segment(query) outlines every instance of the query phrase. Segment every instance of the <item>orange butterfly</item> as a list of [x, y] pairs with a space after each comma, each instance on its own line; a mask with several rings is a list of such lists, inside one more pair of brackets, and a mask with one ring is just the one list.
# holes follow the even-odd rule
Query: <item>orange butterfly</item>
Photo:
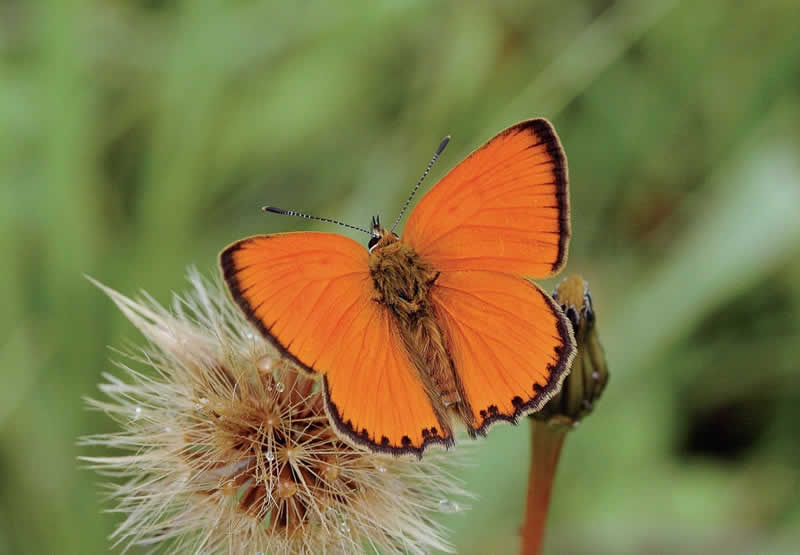
[[[550, 122], [534, 118], [504, 130], [456, 166], [420, 200], [409, 216], [402, 238], [382, 227], [374, 217], [368, 250], [349, 238], [332, 233], [302, 232], [255, 236], [233, 243], [219, 255], [223, 275], [234, 300], [260, 332], [300, 367], [322, 378], [328, 416], [342, 436], [378, 452], [421, 455], [430, 444], [452, 445], [451, 410], [465, 424], [471, 436], [484, 435], [492, 422], [515, 422], [521, 415], [538, 410], [559, 388], [576, 350], [573, 332], [559, 306], [543, 290], [523, 277], [546, 278], [559, 271], [565, 263], [569, 236], [569, 214], [566, 158]], [[266, 206], [267, 211], [295, 215], [299, 214]], [[425, 173], [448, 142], [446, 137]]]

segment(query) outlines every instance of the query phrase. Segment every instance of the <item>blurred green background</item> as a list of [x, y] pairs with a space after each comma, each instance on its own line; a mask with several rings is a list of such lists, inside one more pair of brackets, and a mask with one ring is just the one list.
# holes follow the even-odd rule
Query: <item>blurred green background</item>
[[[800, 155], [800, 4], [795, 0], [754, 3], [609, 1], [339, 3], [334, 2], [0, 1], [0, 237], [4, 259], [0, 282], [0, 553], [102, 553], [116, 517], [104, 513], [95, 473], [79, 469], [77, 436], [115, 429], [106, 417], [86, 411], [81, 396], [96, 395], [100, 372], [111, 369], [109, 349], [140, 336], [81, 275], [91, 275], [129, 295], [144, 288], [162, 302], [184, 288], [187, 265], [214, 274], [219, 249], [248, 234], [297, 229], [344, 230], [259, 212], [266, 202], [366, 226], [374, 213], [393, 218], [443, 135], [454, 137], [428, 184], [495, 132], [519, 120], [542, 115], [552, 119], [566, 148], [570, 166], [573, 237], [566, 273], [581, 273], [590, 283], [612, 374], [609, 387], [594, 413], [567, 440], [555, 485], [547, 553], [795, 553], [800, 545]], [[476, 448], [475, 463], [463, 476], [480, 497], [469, 512], [445, 516], [461, 553], [514, 552], [524, 501], [529, 448], [527, 429], [498, 427]]]

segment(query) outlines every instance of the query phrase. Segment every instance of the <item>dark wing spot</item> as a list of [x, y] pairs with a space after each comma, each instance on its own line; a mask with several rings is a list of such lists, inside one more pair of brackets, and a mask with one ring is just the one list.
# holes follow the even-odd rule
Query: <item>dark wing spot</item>
[[405, 447], [409, 447], [411, 444], [412, 443], [410, 438], [407, 436], [403, 436], [401, 441], [403, 446]]
[[352, 422], [349, 418], [345, 424], [348, 429], [353, 430], [354, 430]]
[[543, 386], [537, 383], [534, 383], [533, 385], [533, 389], [536, 394], [538, 394], [543, 390]]
[[488, 408], [488, 412], [492, 415], [496, 415], [498, 412], [498, 407], [495, 405], [490, 405]]
[[389, 438], [385, 436], [382, 436], [381, 441], [381, 445], [384, 446], [388, 446], [390, 442]]
[[481, 418], [485, 419], [487, 418], [487, 414], [486, 410], [480, 410], [479, 415], [480, 413]]
[[369, 434], [367, 429], [366, 428], [362, 428], [361, 432], [361, 436], [367, 439], [369, 438]]
[[426, 428], [424, 430], [423, 428], [421, 433], [423, 438], [425, 439], [429, 439], [431, 434], [430, 430]]
[[512, 399], [512, 405], [516, 408], [518, 409], [523, 403], [522, 397], [516, 396]]
[[431, 427], [430, 430], [431, 435], [433, 436], [437, 436], [439, 432], [438, 431], [436, 427]]

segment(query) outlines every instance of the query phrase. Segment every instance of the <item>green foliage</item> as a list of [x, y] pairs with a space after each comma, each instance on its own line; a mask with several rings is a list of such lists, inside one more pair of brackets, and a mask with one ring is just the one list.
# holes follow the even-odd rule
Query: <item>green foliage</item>
[[[162, 301], [186, 286], [183, 275], [188, 264], [216, 273], [216, 254], [230, 241], [250, 234], [312, 227], [307, 221], [262, 214], [258, 207], [268, 203], [367, 225], [372, 214], [393, 218], [443, 134], [454, 136], [435, 176], [504, 126], [536, 115], [551, 118], [562, 138], [570, 163], [573, 235], [567, 273], [581, 273], [590, 282], [611, 371], [611, 383], [592, 416], [567, 440], [555, 489], [547, 547], [553, 552], [793, 552], [800, 537], [800, 482], [798, 346], [800, 342], [800, 161], [799, 5], [793, 0], [743, 4], [655, 2], [366, 3], [215, 1], [188, 2], [12, 0], [0, 4], [0, 239], [5, 260], [0, 283], [0, 553], [101, 553], [117, 517], [103, 514], [96, 475], [79, 469], [76, 436], [113, 429], [106, 417], [86, 411], [81, 396], [94, 395], [100, 372], [112, 369], [107, 348], [139, 337], [83, 275], [88, 274], [130, 295], [142, 287]], [[461, 552], [509, 552], [516, 547], [528, 461], [527, 432], [501, 426], [477, 447], [477, 463], [464, 477], [481, 498], [468, 513], [446, 516]]]

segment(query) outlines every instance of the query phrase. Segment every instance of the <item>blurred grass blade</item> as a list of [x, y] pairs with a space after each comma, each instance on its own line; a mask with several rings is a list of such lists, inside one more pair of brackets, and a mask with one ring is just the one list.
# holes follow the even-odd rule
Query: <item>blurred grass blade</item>
[[759, 131], [746, 141], [726, 166], [712, 178], [709, 197], [698, 200], [693, 209], [697, 214], [691, 219], [695, 223], [664, 257], [662, 266], [648, 279], [644, 279], [618, 303], [616, 315], [606, 333], [610, 344], [626, 346], [612, 366], [621, 374], [638, 370], [684, 334], [688, 334], [705, 314], [728, 299], [755, 283], [797, 249], [800, 238], [800, 218], [796, 215], [800, 202], [800, 161], [783, 136], [773, 136], [774, 130], [783, 128], [778, 122], [797, 121], [786, 107], [776, 109], [762, 124]]
[[502, 112], [504, 118], [496, 121], [505, 122], [518, 119], [520, 114], [543, 114], [553, 118], [581, 93], [600, 75], [619, 59], [629, 48], [678, 3], [676, 0], [666, 0], [661, 2], [647, 3], [632, 1], [617, 2], [596, 19], [534, 78], [530, 83]]

